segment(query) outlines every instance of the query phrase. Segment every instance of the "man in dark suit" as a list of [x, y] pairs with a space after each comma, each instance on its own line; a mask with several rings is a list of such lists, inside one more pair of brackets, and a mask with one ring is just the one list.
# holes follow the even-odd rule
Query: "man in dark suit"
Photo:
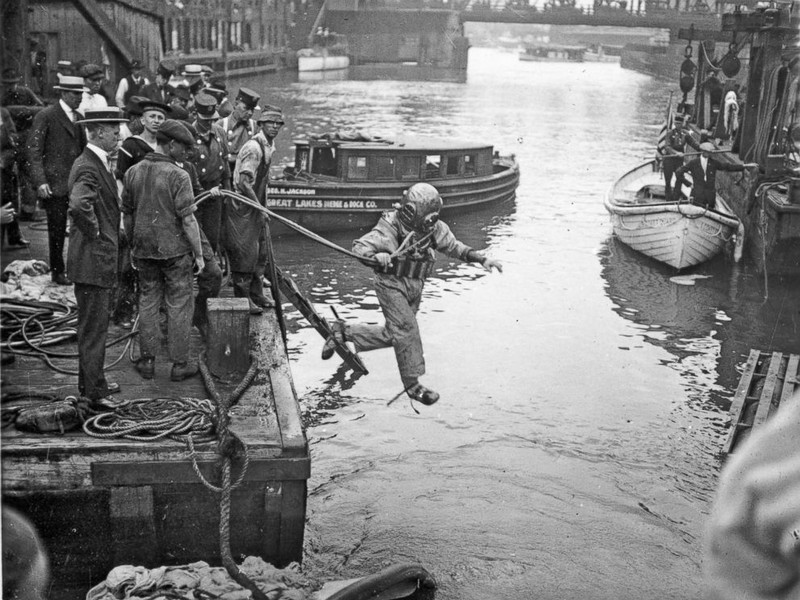
[[680, 197], [680, 192], [683, 185], [688, 185], [685, 176], [687, 172], [692, 176], [692, 182], [691, 203], [706, 208], [714, 209], [716, 202], [716, 174], [717, 170], [732, 171], [743, 171], [747, 168], [757, 168], [758, 164], [732, 164], [719, 162], [712, 157], [712, 153], [717, 149], [711, 142], [702, 142], [700, 146], [700, 156], [693, 159], [679, 167], [675, 172], [676, 183], [675, 188], [675, 195], [676, 199]]
[[75, 122], [81, 117], [77, 110], [82, 98], [84, 81], [82, 77], [62, 76], [54, 89], [61, 93], [59, 102], [39, 112], [35, 117], [27, 143], [30, 177], [47, 214], [48, 228], [49, 256], [52, 280], [59, 285], [72, 285], [66, 275], [63, 251], [66, 234], [69, 199], [68, 177], [74, 161], [81, 153], [85, 144], [85, 134], [82, 127]]
[[85, 116], [79, 123], [86, 126], [88, 144], [74, 163], [69, 176], [69, 213], [72, 219], [67, 264], [69, 276], [74, 281], [78, 315], [79, 393], [90, 400], [94, 407], [100, 409], [114, 408], [116, 404], [109, 394], [119, 391], [119, 384], [107, 382], [104, 372], [105, 350], [109, 320], [111, 292], [117, 282], [120, 216], [120, 201], [115, 178], [111, 170], [109, 154], [115, 150], [119, 140], [119, 124], [125, 122], [119, 107], [87, 109]]
[[163, 63], [159, 63], [156, 73], [155, 81], [144, 85], [140, 90], [138, 95], [142, 96], [154, 101], [164, 104], [168, 104], [170, 100], [169, 82], [175, 70]]

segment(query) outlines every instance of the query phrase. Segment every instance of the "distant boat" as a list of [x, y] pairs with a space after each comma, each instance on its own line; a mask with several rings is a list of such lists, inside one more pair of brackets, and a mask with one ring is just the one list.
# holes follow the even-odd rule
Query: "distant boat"
[[586, 49], [584, 46], [570, 45], [546, 44], [536, 44], [527, 46], [519, 55], [519, 59], [523, 61], [535, 61], [572, 62], [583, 62]]
[[298, 72], [306, 72], [336, 70], [346, 69], [350, 65], [349, 50], [347, 39], [342, 34], [330, 33], [326, 35], [317, 36], [315, 42], [311, 47], [302, 49], [297, 52], [298, 64]]
[[620, 62], [620, 54], [615, 55], [607, 53], [606, 49], [601, 45], [599, 45], [595, 48], [590, 48], [585, 51], [584, 56], [584, 61], [589, 62]]
[[678, 269], [682, 269], [699, 264], [715, 256], [738, 233], [737, 243], [743, 238], [740, 221], [722, 198], [718, 194], [715, 209], [707, 209], [690, 203], [666, 201], [663, 176], [653, 160], [637, 167], [624, 175], [612, 185], [604, 200], [605, 207], [610, 214], [614, 232], [620, 241], [643, 254]]
[[382, 213], [401, 201], [404, 190], [414, 183], [424, 181], [436, 186], [443, 199], [443, 214], [480, 208], [514, 198], [519, 181], [519, 167], [513, 156], [499, 156], [491, 144], [434, 138], [408, 137], [391, 141], [354, 132], [342, 132], [335, 134], [295, 141], [295, 165], [285, 169], [283, 178], [269, 180], [267, 208], [315, 232], [355, 229], [374, 225]]

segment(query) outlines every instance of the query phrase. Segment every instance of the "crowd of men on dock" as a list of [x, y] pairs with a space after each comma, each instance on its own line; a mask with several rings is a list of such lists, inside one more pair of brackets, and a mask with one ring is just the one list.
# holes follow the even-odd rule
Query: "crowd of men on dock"
[[[271, 293], [264, 290], [268, 235], [266, 215], [256, 207], [264, 204], [266, 184], [277, 135], [284, 123], [281, 108], [260, 104], [260, 94], [244, 87], [229, 101], [225, 82], [200, 65], [186, 65], [177, 81], [174, 67], [161, 62], [151, 83], [136, 60], [111, 95], [102, 66], [84, 63], [77, 72], [59, 62], [57, 100], [47, 107], [34, 93], [19, 84], [21, 78], [13, 68], [2, 71], [2, 131], [3, 233], [10, 249], [27, 247], [14, 217], [34, 219], [30, 194], [46, 213], [51, 278], [54, 285], [74, 285], [78, 311], [79, 393], [100, 408], [114, 408], [119, 385], [106, 381], [103, 369], [108, 328], [111, 320], [130, 328], [138, 310], [141, 356], [135, 367], [144, 379], [153, 379], [162, 330], [162, 315], [166, 315], [166, 334], [173, 382], [195, 375], [199, 367], [189, 359], [189, 340], [192, 324], [205, 336], [207, 327], [206, 300], [219, 294], [223, 277], [218, 258], [223, 247], [228, 256], [235, 296], [247, 298], [252, 315], [275, 303]], [[14, 123], [27, 120], [31, 125], [20, 137]], [[193, 280], [197, 274], [199, 292], [194, 299]], [[251, 204], [240, 203], [233, 192], [243, 195]], [[64, 253], [66, 235], [70, 240], [66, 261]]]

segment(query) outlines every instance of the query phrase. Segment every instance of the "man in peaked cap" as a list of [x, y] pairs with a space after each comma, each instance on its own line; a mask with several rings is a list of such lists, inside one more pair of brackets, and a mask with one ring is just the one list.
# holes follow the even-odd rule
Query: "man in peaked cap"
[[222, 78], [218, 77], [210, 79], [209, 86], [205, 90], [206, 93], [214, 96], [217, 101], [217, 110], [222, 118], [228, 117], [233, 111], [233, 107], [231, 103], [228, 99], [228, 94], [225, 82]]
[[675, 189], [675, 197], [678, 198], [682, 187], [688, 184], [684, 175], [688, 172], [692, 177], [692, 189], [690, 202], [699, 206], [712, 210], [716, 204], [716, 172], [719, 170], [740, 172], [759, 168], [756, 163], [738, 164], [729, 164], [718, 161], [712, 156], [716, 149], [712, 142], [703, 142], [699, 145], [700, 155], [680, 166], [675, 173], [676, 184]]
[[169, 82], [174, 73], [174, 68], [163, 62], [158, 65], [154, 82], [144, 85], [140, 92], [141, 95], [155, 101], [166, 104], [170, 101], [169, 88]]
[[184, 162], [195, 141], [186, 126], [176, 120], [165, 120], [157, 132], [158, 148], [125, 174], [122, 203], [125, 230], [132, 236], [132, 255], [139, 272], [140, 292], [139, 302], [141, 358], [136, 362], [136, 369], [144, 379], [152, 379], [155, 374], [155, 358], [160, 347], [160, 314], [162, 307], [166, 309], [169, 359], [173, 362], [170, 380], [180, 381], [198, 373], [197, 365], [189, 362], [189, 337], [193, 314], [193, 268], [199, 273], [205, 268], [199, 228], [194, 213], [196, 209], [190, 177], [178, 164]]
[[231, 171], [235, 168], [236, 159], [242, 147], [256, 132], [256, 125], [252, 117], [260, 99], [259, 95], [251, 89], [241, 87], [235, 99], [232, 113], [221, 121], [220, 125], [226, 133], [228, 146], [228, 153]]
[[101, 90], [105, 77], [105, 72], [103, 67], [99, 65], [89, 63], [82, 67], [80, 73], [85, 82], [85, 88], [83, 94], [81, 103], [78, 108], [78, 112], [85, 113], [86, 109], [99, 108], [104, 108], [108, 106], [106, 98], [102, 95]]
[[[267, 238], [269, 232], [264, 215], [254, 208], [231, 200], [227, 205], [225, 224], [227, 249], [235, 297], [249, 297], [251, 313], [257, 314], [264, 308], [274, 306], [272, 293], [263, 290], [263, 279], [267, 266]], [[266, 192], [272, 156], [275, 150], [274, 140], [284, 123], [281, 108], [266, 105], [262, 108], [262, 112], [257, 121], [261, 130], [241, 148], [233, 178], [235, 190], [262, 205], [266, 205]]]
[[128, 101], [131, 96], [136, 96], [140, 95], [141, 89], [145, 86], [149, 84], [149, 80], [142, 75], [142, 63], [138, 60], [133, 60], [130, 65], [130, 73], [121, 79], [118, 86], [115, 97], [116, 104], [121, 108], [125, 109]]
[[67, 268], [69, 276], [74, 283], [78, 317], [77, 328], [79, 363], [78, 386], [80, 395], [86, 397], [95, 409], [113, 409], [119, 404], [109, 395], [120, 390], [119, 384], [107, 382], [104, 372], [106, 341], [109, 322], [111, 293], [117, 282], [120, 212], [116, 182], [111, 169], [110, 156], [116, 149], [119, 138], [119, 127], [125, 120], [118, 106], [98, 109], [89, 109], [78, 123], [86, 126], [87, 146], [73, 164], [69, 177], [69, 213], [71, 221]]
[[60, 93], [59, 102], [42, 110], [35, 116], [26, 147], [30, 177], [47, 214], [49, 257], [52, 280], [59, 285], [72, 285], [66, 275], [63, 253], [66, 234], [69, 199], [68, 177], [74, 161], [81, 153], [85, 144], [85, 134], [82, 126], [76, 123], [81, 117], [77, 110], [83, 94], [83, 77], [61, 76], [58, 85], [53, 88]]
[[222, 221], [222, 211], [223, 201], [221, 189], [230, 189], [231, 175], [228, 162], [226, 136], [224, 131], [216, 122], [219, 118], [215, 97], [202, 92], [195, 99], [196, 119], [193, 124], [197, 132], [194, 156], [193, 161], [197, 169], [199, 181], [203, 189], [210, 192], [213, 196], [198, 206], [197, 218], [203, 231], [207, 237], [215, 252], [218, 251]]

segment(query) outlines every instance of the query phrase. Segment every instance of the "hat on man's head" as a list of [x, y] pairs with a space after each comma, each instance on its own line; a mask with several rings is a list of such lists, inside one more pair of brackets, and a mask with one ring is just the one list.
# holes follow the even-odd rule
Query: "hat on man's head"
[[210, 87], [220, 91], [227, 92], [226, 82], [225, 84], [225, 78], [218, 76], [209, 79], [209, 83]]
[[223, 89], [212, 87], [207, 87], [202, 90], [204, 94], [210, 95], [214, 97], [218, 104], [222, 102], [228, 93]]
[[190, 120], [190, 114], [188, 110], [182, 106], [178, 104], [171, 106], [171, 118], [178, 121], [187, 122]]
[[210, 74], [214, 72], [213, 68], [211, 66], [207, 65], [201, 65], [201, 72], [208, 74]]
[[217, 102], [214, 97], [204, 92], [202, 92], [195, 97], [195, 107], [198, 119], [207, 120], [215, 120], [220, 118], [220, 117], [217, 111]]
[[237, 101], [241, 101], [244, 105], [250, 109], [255, 109], [260, 99], [260, 95], [252, 90], [248, 88], [240, 88], [236, 98]]
[[169, 80], [174, 73], [174, 68], [170, 65], [160, 62], [157, 68], [157, 74], [163, 77], [164, 79]]
[[201, 65], [197, 64], [186, 64], [182, 73], [183, 77], [200, 77], [203, 70]]
[[60, 71], [71, 71], [73, 67], [73, 63], [69, 60], [59, 60], [57, 63], [57, 70]]
[[709, 142], [704, 142], [699, 145], [700, 150], [706, 152], [712, 152], [716, 150], [716, 148], [713, 143]]
[[21, 77], [18, 71], [15, 67], [10, 67], [3, 69], [2, 74], [0, 77], [0, 83], [8, 84], [11, 83], [16, 83], [20, 81]]
[[193, 146], [195, 143], [195, 139], [185, 125], [185, 124], [173, 119], [168, 119], [162, 123], [157, 132], [157, 137], [165, 137], [188, 146]]
[[177, 97], [185, 101], [189, 101], [191, 97], [189, 88], [183, 85], [176, 86], [168, 86], [168, 91], [172, 96]]
[[104, 69], [99, 65], [90, 63], [84, 65], [80, 70], [80, 75], [85, 79], [94, 79], [103, 78], [105, 75]]
[[143, 68], [141, 62], [137, 59], [135, 59], [131, 61], [130, 65], [130, 69], [133, 70], [139, 69]]
[[263, 105], [261, 108], [261, 112], [255, 120], [258, 123], [269, 121], [274, 121], [283, 124], [284, 122], [283, 114], [281, 108], [271, 105]]
[[55, 90], [73, 92], [83, 92], [84, 85], [84, 81], [83, 77], [78, 77], [58, 74], [58, 84], [52, 87]]
[[140, 116], [143, 114], [142, 105], [143, 102], [147, 102], [150, 100], [146, 97], [140, 96], [131, 96], [126, 103], [125, 112], [130, 116]]
[[123, 117], [121, 109], [117, 107], [105, 107], [103, 108], [85, 109], [83, 118], [75, 122], [80, 124], [95, 123], [120, 123], [128, 121]]
[[192, 95], [197, 95], [205, 87], [205, 83], [202, 79], [198, 79], [189, 85], [189, 90]]
[[147, 99], [139, 104], [143, 114], [149, 111], [159, 111], [165, 115], [171, 115], [171, 110], [169, 106], [163, 103], [153, 100]]

